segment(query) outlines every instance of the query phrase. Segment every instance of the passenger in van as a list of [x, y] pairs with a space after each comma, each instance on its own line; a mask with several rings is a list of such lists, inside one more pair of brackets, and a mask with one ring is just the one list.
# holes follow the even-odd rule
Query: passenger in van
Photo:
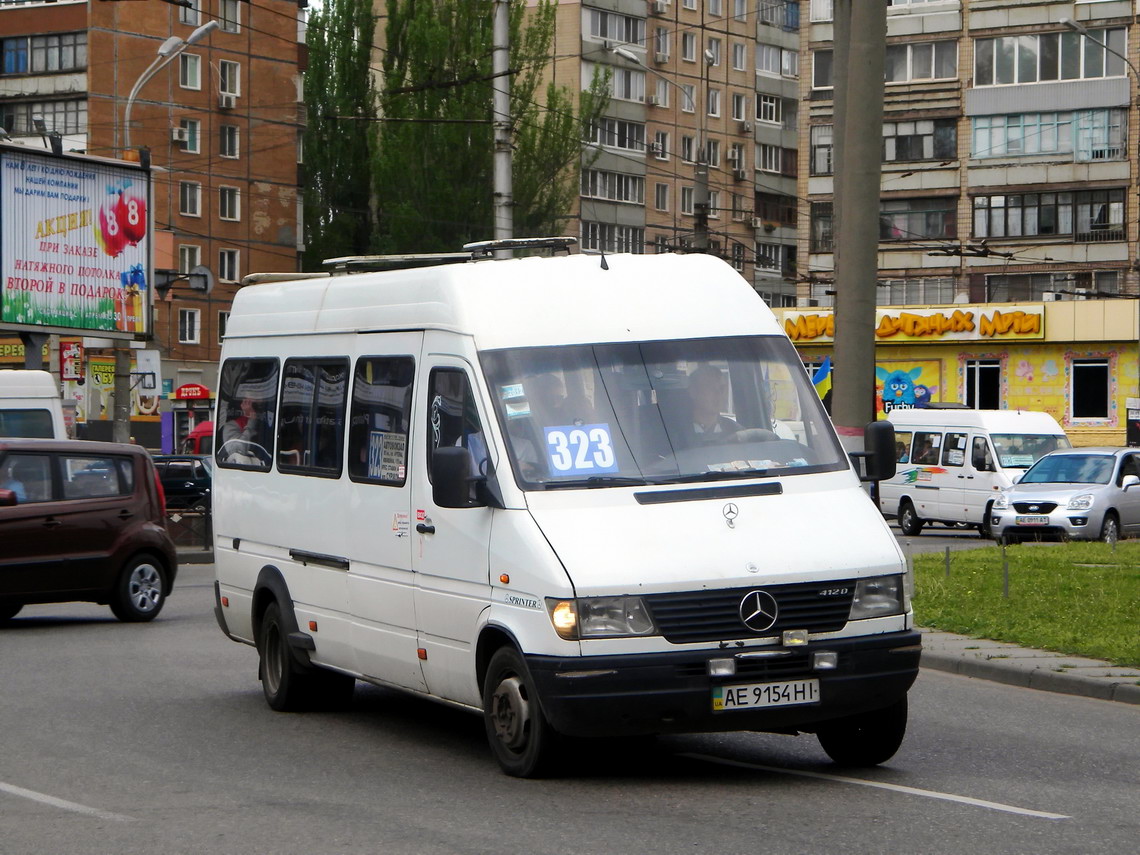
[[938, 450], [934, 447], [932, 438], [928, 436], [925, 438], [923, 446], [921, 450], [915, 457], [914, 462], [918, 464], [938, 464]]
[[[263, 419], [260, 402], [248, 396], [242, 398], [239, 405], [241, 414], [223, 423], [221, 434], [223, 447], [232, 442], [226, 449], [229, 459], [233, 459], [233, 455], [251, 456], [250, 445], [259, 445]], [[244, 462], [258, 462], [256, 461], [240, 461]]]
[[716, 366], [707, 364], [698, 368], [690, 375], [688, 388], [692, 406], [692, 429], [698, 442], [708, 442], [721, 441], [728, 435], [741, 430], [740, 425], [732, 419], [721, 414], [728, 402], [728, 381], [723, 371]]
[[27, 493], [23, 481], [18, 478], [14, 461], [9, 461], [0, 479], [0, 489], [5, 489], [10, 490], [15, 493], [18, 502], [23, 503], [27, 501]]
[[908, 450], [906, 444], [900, 441], [896, 443], [896, 450], [897, 462], [901, 463], [905, 463], [909, 462]]

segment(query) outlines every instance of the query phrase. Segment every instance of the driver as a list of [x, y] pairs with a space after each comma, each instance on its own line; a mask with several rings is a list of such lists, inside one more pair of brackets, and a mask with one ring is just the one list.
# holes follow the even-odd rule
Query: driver
[[[693, 430], [699, 441], [714, 441], [714, 434], [726, 435], [740, 431], [740, 425], [732, 419], [721, 414], [728, 401], [728, 380], [726, 375], [719, 367], [707, 364], [696, 369], [689, 377], [688, 391], [692, 402]], [[715, 437], [722, 441], [727, 436]]]
[[249, 454], [249, 444], [256, 444], [261, 435], [264, 419], [260, 402], [248, 396], [241, 398], [239, 405], [240, 414], [224, 423], [221, 430], [222, 447], [233, 441], [241, 441], [230, 447], [231, 453]]

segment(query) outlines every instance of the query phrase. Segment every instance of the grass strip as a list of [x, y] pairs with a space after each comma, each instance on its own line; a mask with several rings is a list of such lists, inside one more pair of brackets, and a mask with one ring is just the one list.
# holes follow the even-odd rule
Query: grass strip
[[[1100, 543], [1026, 544], [1007, 547], [1004, 554], [998, 546], [950, 553], [950, 572], [947, 578], [944, 554], [928, 553], [914, 556], [916, 622], [923, 627], [1109, 661], [1120, 666], [1140, 667], [1140, 542], [1124, 541], [1113, 547]], [[1006, 585], [1005, 562], [1008, 566], [1008, 597], [1004, 593]]]

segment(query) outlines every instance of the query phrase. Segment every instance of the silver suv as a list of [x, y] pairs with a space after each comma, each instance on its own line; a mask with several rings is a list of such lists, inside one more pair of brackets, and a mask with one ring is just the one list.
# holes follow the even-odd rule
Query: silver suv
[[991, 527], [995, 538], [1000, 542], [1010, 543], [1023, 539], [1081, 539], [1114, 542], [1120, 537], [1140, 533], [1140, 449], [1103, 447], [1065, 449], [1052, 452], [1038, 460], [1012, 487], [1005, 490], [992, 506]]

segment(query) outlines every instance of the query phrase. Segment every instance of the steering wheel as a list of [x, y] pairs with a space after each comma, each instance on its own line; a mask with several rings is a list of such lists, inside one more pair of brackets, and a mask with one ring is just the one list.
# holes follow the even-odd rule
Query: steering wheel
[[[233, 465], [257, 465], [262, 468], [268, 469], [271, 463], [272, 457], [271, 453], [262, 446], [252, 441], [241, 439], [227, 440], [217, 451], [217, 456], [220, 461]], [[239, 457], [254, 458], [255, 463], [245, 460], [235, 459]]]

